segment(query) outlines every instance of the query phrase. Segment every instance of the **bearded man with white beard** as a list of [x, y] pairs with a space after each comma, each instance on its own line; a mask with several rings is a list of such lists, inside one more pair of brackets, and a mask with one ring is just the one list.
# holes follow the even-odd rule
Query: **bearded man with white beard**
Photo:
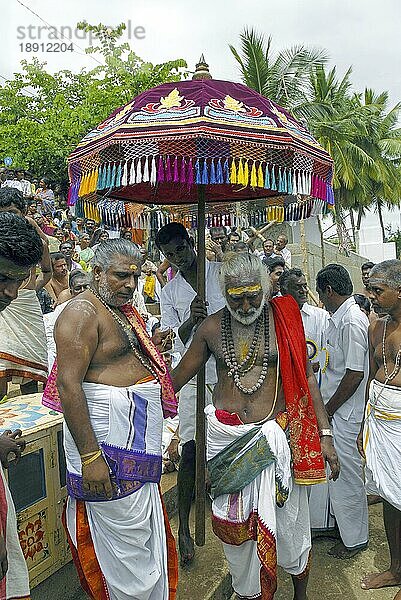
[[218, 380], [213, 393], [213, 405], [206, 406], [207, 424], [207, 464], [211, 486], [213, 530], [222, 541], [232, 577], [235, 593], [242, 598], [273, 599], [277, 584], [277, 563], [292, 575], [295, 600], [306, 600], [311, 542], [306, 485], [325, 481], [325, 459], [329, 463], [333, 480], [339, 476], [339, 466], [326, 413], [307, 353], [300, 311], [292, 296], [279, 297], [269, 301], [269, 282], [265, 267], [255, 255], [225, 254], [220, 273], [220, 286], [227, 305], [222, 310], [206, 318], [196, 331], [191, 345], [172, 375], [175, 391], [181, 389], [211, 356], [215, 357]]

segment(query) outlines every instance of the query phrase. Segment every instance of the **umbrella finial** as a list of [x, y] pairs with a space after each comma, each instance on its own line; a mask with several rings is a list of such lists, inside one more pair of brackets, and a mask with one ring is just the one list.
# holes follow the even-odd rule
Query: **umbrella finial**
[[212, 77], [209, 71], [209, 66], [206, 62], [203, 53], [202, 54], [197, 65], [196, 63], [196, 68], [192, 78], [194, 80], [199, 80], [212, 79]]

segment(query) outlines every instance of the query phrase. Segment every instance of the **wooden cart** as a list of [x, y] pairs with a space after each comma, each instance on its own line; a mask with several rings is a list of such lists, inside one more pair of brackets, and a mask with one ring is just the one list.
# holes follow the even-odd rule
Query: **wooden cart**
[[31, 588], [33, 588], [72, 559], [61, 520], [61, 516], [66, 496], [65, 475], [65, 460], [62, 442], [62, 415], [46, 408], [41, 403], [41, 394], [34, 394], [15, 398], [0, 406], [0, 431], [21, 429], [28, 445], [18, 464], [10, 464], [8, 471], [8, 480], [11, 493], [16, 507], [19, 537], [28, 568]]

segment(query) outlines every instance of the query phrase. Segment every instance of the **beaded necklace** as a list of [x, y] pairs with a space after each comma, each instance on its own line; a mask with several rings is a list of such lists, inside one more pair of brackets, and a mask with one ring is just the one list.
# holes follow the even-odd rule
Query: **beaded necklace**
[[387, 328], [387, 324], [391, 317], [387, 316], [384, 323], [382, 342], [382, 347], [383, 365], [386, 378], [385, 386], [389, 380], [390, 381], [396, 377], [400, 370], [401, 364], [401, 345], [396, 355], [394, 363], [394, 367], [391, 373], [388, 373], [386, 357], [385, 348], [385, 341]]
[[104, 300], [93, 288], [89, 288], [92, 293], [102, 304], [108, 311], [114, 319], [120, 326], [127, 338], [132, 350], [136, 357], [144, 367], [146, 370], [150, 371], [153, 376], [158, 380], [158, 376], [156, 371], [150, 363], [149, 359], [145, 358], [141, 352], [138, 349], [135, 343], [135, 340], [139, 344], [132, 328], [124, 322], [121, 318]]
[[[265, 305], [261, 314], [256, 321], [254, 334], [251, 345], [245, 358], [239, 364], [236, 356], [231, 324], [231, 314], [225, 306], [221, 324], [223, 358], [228, 368], [228, 376], [233, 378], [234, 383], [239, 390], [246, 394], [253, 394], [261, 387], [268, 373], [268, 368], [270, 352], [269, 339], [269, 316], [268, 307]], [[265, 337], [263, 361], [261, 372], [256, 384], [249, 388], [242, 385], [241, 378], [254, 367], [259, 350], [263, 333], [263, 328]], [[264, 323], [264, 328], [261, 327]]]

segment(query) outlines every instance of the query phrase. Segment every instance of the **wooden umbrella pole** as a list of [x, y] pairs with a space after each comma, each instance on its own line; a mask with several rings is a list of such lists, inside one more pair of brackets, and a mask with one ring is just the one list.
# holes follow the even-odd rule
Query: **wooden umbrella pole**
[[[196, 420], [196, 482], [195, 511], [195, 542], [197, 546], [203, 546], [205, 543], [205, 478], [206, 456], [205, 423], [205, 416], [204, 412], [205, 406], [205, 366], [197, 373], [197, 397]], [[206, 227], [205, 218], [205, 189], [203, 185], [198, 185], [198, 237], [197, 288], [198, 296], [205, 300], [206, 296], [205, 273], [205, 231]]]

